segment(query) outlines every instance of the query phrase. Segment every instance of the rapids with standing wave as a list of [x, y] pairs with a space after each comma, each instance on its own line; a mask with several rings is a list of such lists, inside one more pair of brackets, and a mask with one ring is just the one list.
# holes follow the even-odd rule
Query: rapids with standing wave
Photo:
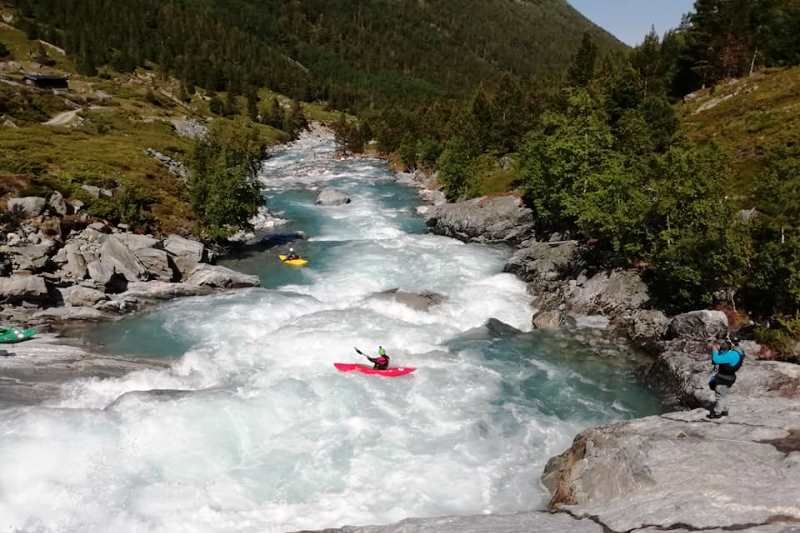
[[[586, 426], [656, 412], [658, 401], [634, 379], [634, 356], [613, 355], [564, 335], [530, 331], [530, 297], [523, 282], [502, 271], [510, 249], [462, 243], [426, 233], [415, 190], [398, 182], [380, 159], [336, 160], [331, 137], [310, 135], [279, 151], [265, 163], [263, 172], [269, 208], [290, 221], [285, 231], [304, 231], [308, 238], [292, 245], [312, 262], [309, 269], [282, 266], [276, 257], [286, 246], [245, 254], [224, 264], [262, 277], [264, 288], [173, 301], [150, 312], [93, 328], [88, 340], [114, 353], [168, 358], [171, 368], [139, 371], [117, 379], [86, 379], [65, 383], [61, 401], [40, 406], [0, 410], [0, 530], [36, 532], [246, 531], [258, 533], [391, 522], [408, 517], [509, 512], [542, 508], [547, 497], [538, 480], [546, 460], [566, 448], [577, 432]], [[333, 362], [362, 362], [352, 347], [375, 353], [379, 344], [385, 346], [395, 365], [419, 367], [415, 375], [394, 379], [337, 373]], [[373, 296], [395, 287], [410, 292], [432, 291], [446, 298], [426, 311]], [[348, 193], [353, 203], [336, 207], [314, 206], [316, 193], [329, 185]], [[480, 326], [493, 317], [527, 333], [494, 337]]]

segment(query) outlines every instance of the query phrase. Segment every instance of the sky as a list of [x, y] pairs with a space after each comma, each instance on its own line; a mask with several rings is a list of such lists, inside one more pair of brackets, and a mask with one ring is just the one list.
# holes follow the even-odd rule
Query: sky
[[629, 45], [639, 45], [653, 24], [660, 35], [680, 24], [682, 15], [691, 10], [694, 4], [694, 0], [569, 0], [570, 3], [587, 17]]

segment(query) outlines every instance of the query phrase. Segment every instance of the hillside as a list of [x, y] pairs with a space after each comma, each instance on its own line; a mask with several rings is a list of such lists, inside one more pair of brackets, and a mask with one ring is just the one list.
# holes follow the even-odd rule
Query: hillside
[[107, 63], [122, 71], [149, 61], [160, 64], [185, 83], [219, 90], [264, 85], [304, 100], [323, 99], [354, 109], [386, 99], [404, 101], [468, 94], [482, 81], [510, 73], [523, 78], [560, 74], [576, 50], [584, 32], [590, 32], [602, 50], [622, 49], [624, 45], [580, 15], [564, 0], [379, 0], [375, 1], [321, 0], [290, 1], [282, 0], [127, 0], [125, 10], [109, 0], [15, 0], [28, 33], [43, 34], [78, 57], [80, 67], [86, 71]]
[[703, 90], [688, 96], [680, 111], [685, 129], [692, 139], [700, 141], [712, 141], [722, 147], [730, 158], [734, 172], [732, 184], [742, 193], [749, 194], [763, 173], [767, 157], [779, 150], [795, 147], [800, 137], [800, 68], [776, 69], [759, 72], [751, 77], [724, 82], [712, 89]]

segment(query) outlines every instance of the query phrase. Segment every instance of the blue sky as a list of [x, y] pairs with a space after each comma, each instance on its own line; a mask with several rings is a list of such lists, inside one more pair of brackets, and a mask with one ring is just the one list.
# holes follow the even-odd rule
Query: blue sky
[[640, 43], [654, 24], [660, 35], [670, 28], [676, 27], [680, 23], [682, 15], [691, 10], [694, 4], [694, 0], [568, 0], [571, 4], [594, 22], [607, 30], [629, 45], [635, 45]]

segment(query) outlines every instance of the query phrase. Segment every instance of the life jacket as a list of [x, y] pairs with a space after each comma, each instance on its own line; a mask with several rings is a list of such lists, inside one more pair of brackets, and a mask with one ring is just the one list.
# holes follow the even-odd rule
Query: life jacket
[[389, 357], [385, 355], [382, 355], [375, 359], [374, 360], [375, 368], [381, 370], [387, 369], [389, 365]]
[[719, 365], [719, 374], [730, 376], [735, 376], [736, 372], [742, 367], [745, 357], [745, 353], [743, 349], [739, 347], [735, 347], [732, 351], [736, 352], [739, 356], [738, 362], [734, 365], [727, 364], [723, 364]]

